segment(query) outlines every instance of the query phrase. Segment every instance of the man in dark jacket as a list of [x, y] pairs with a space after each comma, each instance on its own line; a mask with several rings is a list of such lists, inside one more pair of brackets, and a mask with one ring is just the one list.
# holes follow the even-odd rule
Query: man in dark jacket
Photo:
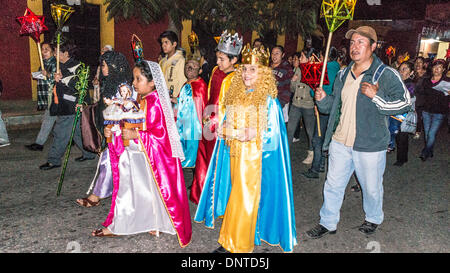
[[[48, 155], [47, 163], [40, 166], [40, 170], [49, 170], [61, 166], [61, 162], [70, 138], [76, 111], [75, 112], [78, 96], [75, 86], [78, 80], [77, 72], [81, 63], [74, 59], [73, 55], [76, 49], [74, 44], [68, 42], [60, 46], [60, 70], [55, 73], [54, 77], [55, 83], [55, 87], [50, 108], [50, 116], [57, 116], [53, 131], [53, 142]], [[78, 122], [75, 129], [74, 137], [74, 141], [77, 146], [82, 152], [82, 156], [75, 159], [77, 161], [91, 160], [95, 158], [95, 154], [89, 152], [83, 149], [81, 134], [80, 123]]]
[[320, 212], [320, 224], [305, 233], [309, 238], [319, 238], [329, 233], [334, 235], [339, 220], [341, 207], [346, 187], [351, 176], [355, 171], [361, 186], [363, 195], [363, 208], [366, 216], [363, 224], [359, 227], [359, 231], [367, 235], [374, 233], [378, 225], [382, 223], [384, 216], [382, 208], [383, 200], [383, 178], [386, 162], [386, 152], [390, 137], [388, 127], [388, 116], [407, 112], [411, 105], [410, 96], [397, 71], [383, 64], [375, 54], [377, 35], [373, 28], [365, 26], [347, 31], [345, 38], [350, 39], [350, 54], [352, 61], [349, 66], [337, 74], [331, 95], [327, 95], [322, 88], [316, 88], [315, 99], [320, 112], [330, 114], [327, 130], [325, 136], [323, 150], [329, 150], [329, 162], [327, 176], [324, 187], [324, 202]]

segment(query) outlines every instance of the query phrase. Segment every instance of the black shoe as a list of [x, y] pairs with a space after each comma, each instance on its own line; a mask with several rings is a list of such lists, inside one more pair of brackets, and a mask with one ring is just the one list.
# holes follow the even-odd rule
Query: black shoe
[[422, 154], [419, 158], [423, 161], [426, 161], [427, 160], [427, 156], [423, 155]]
[[319, 178], [319, 174], [317, 172], [313, 171], [310, 169], [307, 171], [302, 173], [302, 175], [308, 178], [312, 178], [316, 179]]
[[325, 166], [320, 166], [319, 171], [320, 173], [324, 173], [325, 171]]
[[42, 170], [49, 170], [51, 169], [60, 167], [62, 165], [55, 165], [51, 163], [48, 162], [44, 164], [39, 167]]
[[220, 247], [216, 249], [211, 253], [232, 253], [230, 252], [221, 246]]
[[42, 151], [43, 149], [43, 145], [40, 145], [36, 143], [32, 143], [34, 144], [25, 145], [26, 148], [32, 151]]
[[321, 225], [320, 224], [318, 225], [312, 229], [306, 232], [306, 234], [309, 238], [316, 239], [320, 238], [327, 234], [336, 234], [336, 230], [332, 231], [330, 231]]
[[397, 161], [392, 165], [401, 167], [402, 165], [406, 163], [407, 162]]
[[370, 235], [374, 233], [375, 233], [376, 229], [377, 229], [378, 225], [367, 221], [363, 221], [365, 222], [360, 226], [358, 230], [364, 234], [366, 235]]
[[80, 162], [86, 161], [87, 160], [91, 160], [95, 159], [95, 157], [91, 158], [86, 158], [88, 157], [79, 156], [81, 157], [75, 158], [75, 161]]

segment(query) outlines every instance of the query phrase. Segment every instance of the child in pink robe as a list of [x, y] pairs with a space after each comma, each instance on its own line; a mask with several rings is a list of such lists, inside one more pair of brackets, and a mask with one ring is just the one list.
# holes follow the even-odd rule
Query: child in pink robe
[[[185, 247], [190, 243], [192, 231], [188, 200], [181, 163], [184, 158], [179, 136], [176, 127], [166, 85], [160, 67], [156, 62], [143, 61], [135, 65], [133, 72], [134, 79], [133, 85], [140, 98], [140, 107], [146, 114], [146, 119], [142, 130], [132, 129], [123, 129], [121, 135], [117, 135], [105, 128], [105, 137], [109, 135], [115, 140], [108, 144], [110, 155], [114, 187], [111, 208], [106, 220], [103, 224], [105, 228], [92, 231], [92, 236], [111, 236], [133, 234], [144, 232], [149, 232], [154, 235], [160, 232], [172, 234], [177, 234], [180, 246]], [[123, 144], [123, 140], [129, 140], [130, 144], [126, 148]]]

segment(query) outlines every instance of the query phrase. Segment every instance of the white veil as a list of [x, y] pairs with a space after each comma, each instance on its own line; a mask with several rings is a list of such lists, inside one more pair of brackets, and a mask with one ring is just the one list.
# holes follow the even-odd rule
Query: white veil
[[172, 152], [172, 157], [180, 158], [183, 162], [185, 158], [180, 140], [180, 138], [175, 122], [171, 101], [169, 96], [169, 92], [167, 88], [165, 79], [158, 63], [153, 62], [145, 60], [150, 68], [155, 86], [157, 92], [159, 97], [165, 119], [166, 124], [170, 143]]

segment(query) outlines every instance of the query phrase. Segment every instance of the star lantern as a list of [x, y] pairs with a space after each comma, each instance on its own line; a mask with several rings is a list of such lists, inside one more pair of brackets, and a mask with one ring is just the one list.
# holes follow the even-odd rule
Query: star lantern
[[31, 10], [27, 8], [25, 12], [24, 16], [18, 17], [16, 18], [19, 22], [21, 24], [20, 35], [29, 35], [37, 42], [41, 41], [40, 40], [40, 36], [44, 31], [48, 31], [47, 25], [46, 27], [44, 23], [46, 17], [42, 16], [38, 16], [34, 14]]
[[[319, 87], [323, 87], [325, 76], [327, 76], [326, 69], [329, 51], [331, 45], [332, 35], [335, 30], [339, 27], [347, 20], [352, 20], [354, 15], [354, 11], [357, 0], [322, 0], [322, 3], [320, 13], [321, 17], [324, 17], [326, 22], [329, 33], [324, 59], [322, 67], [322, 71], [319, 84]], [[317, 107], [315, 107], [316, 117], [317, 115], [318, 134], [320, 138], [321, 135], [320, 128], [320, 124]]]
[[61, 38], [62, 28], [64, 24], [75, 10], [74, 8], [63, 4], [54, 5], [56, 4], [51, 4], [51, 11], [52, 17], [56, 25], [57, 29], [55, 33], [56, 34], [57, 50], [57, 54], [56, 69], [59, 73], [59, 54], [60, 54], [59, 50], [61, 42]]
[[[323, 66], [323, 62], [320, 62], [316, 56], [314, 61], [314, 59], [310, 60], [306, 63], [301, 63], [300, 66], [302, 77], [301, 82], [302, 82], [310, 86], [313, 90], [317, 88], [319, 86], [322, 73]], [[325, 71], [324, 84], [329, 84], [329, 81], [326, 68], [325, 67]]]
[[390, 58], [394, 57], [396, 53], [396, 49], [392, 46], [389, 46], [386, 50], [385, 52], [387, 57]]
[[143, 46], [141, 41], [137, 35], [133, 34], [131, 40], [131, 45], [135, 62], [138, 62], [144, 59]]
[[16, 20], [21, 24], [20, 35], [29, 35], [37, 44], [41, 67], [42, 71], [44, 68], [43, 60], [42, 56], [40, 40], [40, 36], [43, 32], [48, 30], [47, 26], [44, 25], [45, 17], [43, 16], [38, 16], [34, 14], [31, 10], [27, 8], [23, 16], [17, 17]]

